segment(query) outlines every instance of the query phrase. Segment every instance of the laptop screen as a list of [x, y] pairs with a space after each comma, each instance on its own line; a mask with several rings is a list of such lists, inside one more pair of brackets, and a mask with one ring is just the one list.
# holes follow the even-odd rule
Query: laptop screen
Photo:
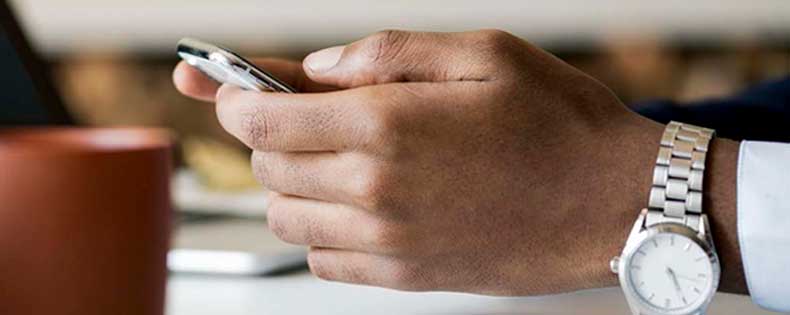
[[13, 125], [36, 125], [69, 123], [70, 119], [55, 93], [44, 67], [40, 64], [40, 60], [33, 54], [13, 15], [5, 1], [0, 0], [0, 110], [0, 125], [6, 126]]
[[46, 124], [51, 118], [46, 107], [44, 107], [32, 81], [20, 59], [4, 30], [0, 37], [0, 70], [0, 85], [3, 91], [0, 95], [0, 104], [2, 104], [3, 110], [0, 116], [0, 121], [3, 125], [22, 124]]

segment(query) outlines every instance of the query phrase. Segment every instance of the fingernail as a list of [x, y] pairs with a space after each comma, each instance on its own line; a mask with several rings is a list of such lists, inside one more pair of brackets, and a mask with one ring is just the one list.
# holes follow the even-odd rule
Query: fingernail
[[304, 61], [307, 66], [311, 71], [315, 73], [319, 73], [326, 72], [337, 64], [345, 47], [346, 46], [337, 46], [328, 48], [312, 53], [306, 57]]

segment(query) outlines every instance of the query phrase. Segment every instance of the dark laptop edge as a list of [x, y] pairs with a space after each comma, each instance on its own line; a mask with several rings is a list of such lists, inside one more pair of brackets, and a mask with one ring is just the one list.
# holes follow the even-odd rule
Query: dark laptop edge
[[7, 35], [22, 61], [23, 65], [30, 76], [43, 104], [46, 108], [49, 115], [48, 124], [63, 125], [75, 124], [73, 118], [66, 109], [57, 91], [52, 84], [50, 73], [38, 56], [34, 53], [10, 7], [6, 1], [0, 0], [0, 24], [7, 33]]

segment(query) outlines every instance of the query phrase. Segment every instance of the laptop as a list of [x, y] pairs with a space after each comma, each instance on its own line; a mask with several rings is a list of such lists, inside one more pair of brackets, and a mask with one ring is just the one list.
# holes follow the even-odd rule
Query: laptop
[[67, 125], [75, 123], [66, 110], [51, 83], [47, 69], [32, 51], [15, 18], [5, 1], [0, 1], [0, 85], [5, 92], [0, 93], [0, 125]]
[[[231, 215], [179, 213], [177, 226], [174, 230], [173, 248], [168, 255], [168, 266], [173, 272], [248, 275], [270, 275], [297, 269], [303, 269], [306, 265], [306, 248], [289, 245], [277, 239], [266, 227], [265, 221], [240, 218]], [[0, 87], [0, 126], [16, 126], [79, 125], [70, 114], [54, 88], [46, 66], [33, 51], [6, 1], [0, 0]]]

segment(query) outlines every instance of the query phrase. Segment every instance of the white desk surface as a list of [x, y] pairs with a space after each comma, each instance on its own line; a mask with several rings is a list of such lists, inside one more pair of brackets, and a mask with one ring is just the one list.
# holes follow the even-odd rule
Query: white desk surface
[[[425, 293], [403, 292], [379, 288], [328, 282], [316, 278], [306, 271], [270, 277], [207, 276], [175, 274], [169, 278], [167, 298], [167, 315], [269, 315], [376, 314], [542, 314], [563, 315], [567, 314], [604, 315], [630, 314], [620, 288], [586, 291], [552, 296], [519, 298], [492, 297], [453, 293]], [[264, 222], [223, 222], [218, 223], [220, 228], [207, 230], [205, 225], [194, 225], [183, 234], [176, 238], [176, 243], [184, 241], [207, 244], [213, 238], [232, 243], [253, 240], [275, 247], [282, 242], [266, 231]], [[720, 294], [715, 298], [709, 315], [749, 315], [772, 314], [753, 305], [749, 297], [725, 294]]]
[[[491, 297], [452, 293], [416, 293], [402, 292], [385, 289], [327, 282], [317, 279], [306, 272], [267, 278], [258, 278], [172, 275], [168, 284], [167, 315], [195, 315], [212, 314], [235, 315], [316, 314], [511, 314], [568, 314], [601, 315], [630, 314], [619, 288], [612, 288], [541, 297], [515, 298]], [[715, 299], [708, 314], [717, 315], [745, 315], [778, 314], [758, 309], [748, 297], [720, 293]]]

